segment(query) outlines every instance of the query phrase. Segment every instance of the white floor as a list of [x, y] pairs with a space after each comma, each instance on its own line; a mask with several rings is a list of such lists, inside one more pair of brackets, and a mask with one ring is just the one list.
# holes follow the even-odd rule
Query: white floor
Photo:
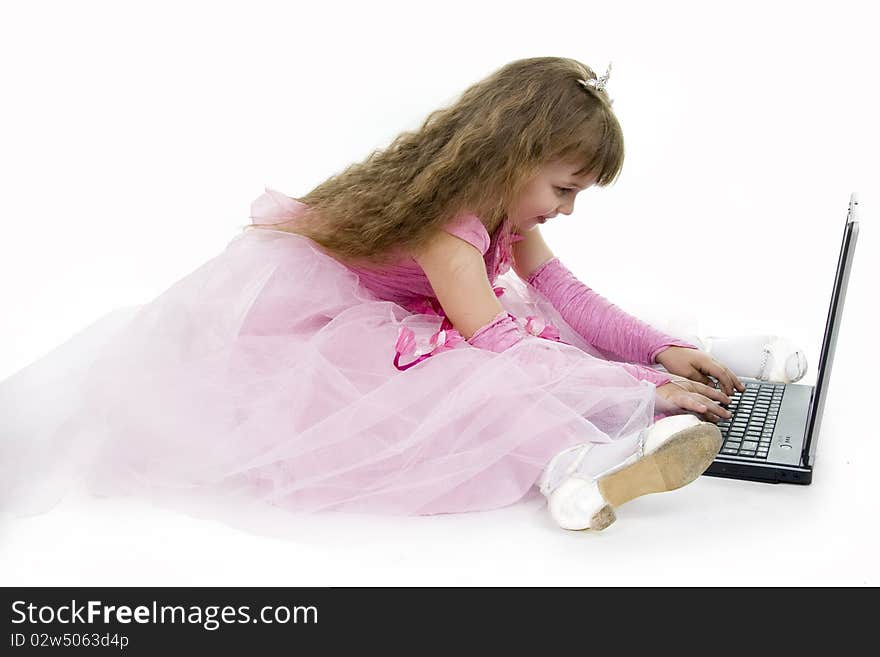
[[223, 585], [285, 586], [612, 585], [828, 585], [877, 586], [880, 582], [877, 477], [877, 434], [866, 422], [867, 396], [850, 376], [842, 366], [828, 400], [813, 485], [772, 485], [705, 477], [680, 490], [639, 498], [618, 509], [618, 521], [602, 533], [564, 531], [555, 527], [540, 496], [498, 511], [423, 517], [387, 517], [332, 513], [309, 517], [277, 512], [278, 537], [268, 538], [126, 500], [69, 498], [48, 514], [0, 524], [0, 582], [6, 586], [86, 585], [95, 586]]
[[[880, 462], [873, 376], [880, 255], [871, 231], [876, 225], [878, 126], [876, 11], [871, 3], [839, 1], [829, 5], [739, 2], [735, 13], [693, 2], [646, 3], [633, 22], [633, 3], [567, 3], [563, 22], [559, 12], [510, 11], [510, 3], [461, 3], [464, 10], [443, 12], [379, 0], [353, 21], [335, 21], [337, 39], [327, 39], [325, 25], [339, 13], [336, 3], [214, 3], [211, 30], [203, 30], [204, 12], [181, 3], [151, 3], [151, 12], [133, 12], [122, 3], [53, 3], [50, 21], [43, 3], [5, 3], [1, 52], [17, 60], [1, 74], [6, 94], [21, 100], [3, 107], [0, 212], [0, 381], [115, 306], [147, 302], [222, 250], [248, 219], [249, 204], [267, 185], [294, 197], [401, 132], [507, 61], [545, 55], [575, 56], [601, 71], [613, 59], [611, 88], [626, 136], [627, 159], [621, 179], [609, 188], [587, 192], [574, 214], [546, 225], [547, 244], [583, 281], [638, 317], [636, 301], [649, 296], [674, 316], [683, 308], [704, 320], [711, 335], [776, 332], [818, 353], [847, 199], [853, 190], [862, 193], [863, 221], [812, 486], [769, 485], [704, 477], [682, 490], [637, 499], [618, 510], [618, 522], [602, 533], [567, 532], [555, 527], [539, 498], [494, 512], [410, 518], [278, 515], [279, 538], [268, 538], [121, 500], [68, 500], [49, 513], [24, 520], [0, 520], [0, 585], [880, 585], [878, 494]], [[447, 34], [479, 40], [481, 48], [449, 48]], [[300, 88], [308, 88], [320, 102], [301, 102]], [[424, 37], [427, 18], [440, 39]], [[325, 73], [345, 70], [343, 83]]]

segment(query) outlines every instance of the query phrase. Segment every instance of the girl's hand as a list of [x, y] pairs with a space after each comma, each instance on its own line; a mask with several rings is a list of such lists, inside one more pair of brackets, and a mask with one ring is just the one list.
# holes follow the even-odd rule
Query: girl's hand
[[692, 412], [700, 417], [705, 421], [718, 422], [724, 419], [729, 419], [732, 415], [728, 410], [722, 407], [720, 403], [729, 404], [731, 400], [721, 391], [713, 387], [681, 377], [673, 377], [672, 382], [656, 387], [656, 394], [675, 408]]
[[669, 373], [676, 374], [709, 386], [715, 386], [707, 374], [715, 378], [726, 395], [733, 394], [734, 390], [745, 391], [745, 387], [732, 371], [713, 358], [709, 354], [698, 349], [670, 346], [659, 353], [655, 358], [656, 362], [663, 366]]

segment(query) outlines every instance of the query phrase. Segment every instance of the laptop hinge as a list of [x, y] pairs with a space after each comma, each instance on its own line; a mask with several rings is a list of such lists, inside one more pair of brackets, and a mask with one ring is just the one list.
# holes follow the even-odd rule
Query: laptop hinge
[[812, 386], [808, 410], [808, 417], [805, 429], [801, 459], [801, 464], [806, 467], [811, 467], [810, 458], [810, 450], [812, 442], [812, 437], [814, 432], [815, 412], [814, 404], [816, 403], [816, 387]]

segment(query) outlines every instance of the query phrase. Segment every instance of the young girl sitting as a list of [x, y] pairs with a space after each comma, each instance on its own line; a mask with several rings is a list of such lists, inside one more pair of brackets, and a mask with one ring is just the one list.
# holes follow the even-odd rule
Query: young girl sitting
[[96, 494], [138, 494], [168, 507], [229, 519], [235, 509], [266, 503], [296, 512], [331, 511], [427, 515], [501, 508], [541, 491], [557, 524], [566, 529], [604, 529], [616, 518], [614, 508], [640, 495], [680, 488], [704, 473], [722, 445], [716, 422], [731, 415], [724, 407], [744, 375], [796, 380], [806, 365], [779, 340], [712, 339], [720, 351], [665, 333], [625, 313], [576, 279], [544, 243], [538, 225], [572, 213], [577, 192], [615, 181], [623, 164], [623, 137], [605, 87], [608, 79], [573, 59], [543, 57], [514, 61], [466, 90], [454, 105], [432, 112], [418, 131], [403, 133], [386, 148], [330, 178], [299, 199], [268, 189], [251, 206], [252, 223], [218, 255], [150, 302], [104, 318], [47, 357], [0, 383], [0, 510], [30, 513], [53, 506], [75, 478]]

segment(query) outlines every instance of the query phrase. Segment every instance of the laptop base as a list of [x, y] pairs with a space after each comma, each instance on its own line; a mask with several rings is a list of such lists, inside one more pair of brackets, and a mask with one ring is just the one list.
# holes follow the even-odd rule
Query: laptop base
[[808, 485], [812, 482], [812, 469], [798, 468], [781, 466], [777, 467], [764, 463], [755, 466], [741, 462], [728, 462], [716, 459], [702, 475], [706, 476], [753, 481], [765, 483], [784, 483]]

